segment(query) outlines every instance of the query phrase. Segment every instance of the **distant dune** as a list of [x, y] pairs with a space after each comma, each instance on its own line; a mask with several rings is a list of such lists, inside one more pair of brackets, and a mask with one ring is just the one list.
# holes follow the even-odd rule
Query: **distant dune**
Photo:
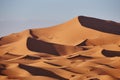
[[120, 80], [120, 23], [114, 22], [115, 21], [102, 20], [100, 19], [83, 16], [78, 16], [67, 22], [54, 26], [46, 28], [30, 29], [18, 33], [14, 33], [0, 38], [0, 80]]

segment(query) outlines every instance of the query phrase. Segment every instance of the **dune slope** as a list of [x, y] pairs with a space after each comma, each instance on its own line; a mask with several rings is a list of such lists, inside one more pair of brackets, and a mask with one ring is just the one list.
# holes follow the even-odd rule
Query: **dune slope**
[[0, 38], [0, 80], [120, 80], [120, 23], [115, 22], [111, 21], [94, 18], [83, 16], [78, 16], [67, 22], [54, 26], [46, 28], [30, 29], [21, 32], [8, 35]]

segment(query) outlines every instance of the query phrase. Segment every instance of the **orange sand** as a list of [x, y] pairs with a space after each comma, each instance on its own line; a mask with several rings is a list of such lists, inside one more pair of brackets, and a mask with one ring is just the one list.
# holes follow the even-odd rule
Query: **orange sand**
[[104, 20], [88, 17], [82, 16], [78, 16], [80, 17], [76, 17], [69, 21], [65, 23], [51, 27], [45, 28], [32, 29], [26, 30], [22, 32], [11, 34], [7, 36], [0, 38], [0, 80], [120, 80], [120, 23]]

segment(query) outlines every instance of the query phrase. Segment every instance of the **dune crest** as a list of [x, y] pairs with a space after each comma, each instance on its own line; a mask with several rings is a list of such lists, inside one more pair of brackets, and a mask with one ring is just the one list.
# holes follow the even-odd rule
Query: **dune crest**
[[46, 28], [30, 29], [18, 33], [14, 33], [0, 38], [0, 80], [120, 80], [120, 63], [119, 65], [120, 59], [120, 23], [115, 22], [106, 20], [83, 16], [78, 16], [67, 22], [54, 26]]

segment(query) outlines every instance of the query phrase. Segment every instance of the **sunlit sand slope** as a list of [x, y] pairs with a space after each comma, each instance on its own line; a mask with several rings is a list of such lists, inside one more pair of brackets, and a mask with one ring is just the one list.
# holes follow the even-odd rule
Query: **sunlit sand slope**
[[76, 17], [69, 21], [58, 25], [46, 28], [30, 29], [18, 33], [14, 33], [0, 38], [0, 80], [120, 80], [120, 23], [115, 22], [111, 21], [98, 19], [89, 17], [81, 16], [77, 17]]

